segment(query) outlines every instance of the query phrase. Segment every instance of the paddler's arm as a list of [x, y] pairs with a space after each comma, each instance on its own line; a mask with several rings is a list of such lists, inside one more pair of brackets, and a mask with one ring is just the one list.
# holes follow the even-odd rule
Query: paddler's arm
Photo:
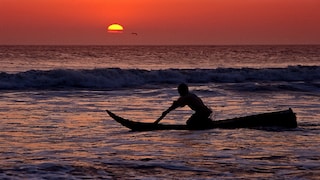
[[162, 115], [153, 123], [157, 124], [171, 111], [177, 108], [178, 106], [179, 108], [179, 104], [178, 101], [174, 101], [172, 105], [166, 110], [162, 113]]

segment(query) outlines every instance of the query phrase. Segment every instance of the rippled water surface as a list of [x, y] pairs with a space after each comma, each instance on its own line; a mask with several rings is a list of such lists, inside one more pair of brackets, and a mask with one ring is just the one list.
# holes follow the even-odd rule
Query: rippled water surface
[[[304, 179], [320, 179], [320, 73], [320, 46], [155, 46], [0, 46], [0, 179]], [[205, 103], [213, 109], [212, 119], [218, 120], [292, 108], [297, 115], [298, 129], [217, 129], [197, 131], [180, 130], [140, 132], [132, 132], [111, 119], [104, 110], [108, 109], [124, 118], [144, 122], [154, 122], [177, 97], [176, 86], [182, 82], [188, 83], [192, 91], [202, 98]], [[168, 124], [183, 124], [193, 112], [184, 107], [170, 113], [160, 122]]]
[[[121, 116], [134, 120], [148, 122], [154, 121], [176, 96], [175, 88], [171, 87], [159, 89], [147, 88], [134, 90], [102, 91], [53, 91], [3, 92], [1, 96], [1, 126], [0, 145], [1, 150], [0, 163], [0, 178], [7, 178], [96, 178], [115, 178], [138, 179], [161, 178], [206, 179], [269, 178], [280, 178], [315, 179], [320, 175], [319, 118], [318, 110], [320, 97], [312, 94], [308, 95], [296, 93], [280, 93], [276, 94], [256, 93], [241, 94], [207, 86], [198, 86], [191, 86], [207, 103], [215, 112], [214, 118], [220, 119], [274, 110], [284, 109], [290, 106], [297, 113], [299, 127], [295, 129], [271, 129], [267, 130], [247, 129], [239, 129], [229, 130], [217, 129], [201, 131], [166, 131], [132, 132], [118, 124], [108, 117], [104, 110], [109, 109]], [[191, 113], [186, 107], [172, 113], [161, 123], [183, 123]]]

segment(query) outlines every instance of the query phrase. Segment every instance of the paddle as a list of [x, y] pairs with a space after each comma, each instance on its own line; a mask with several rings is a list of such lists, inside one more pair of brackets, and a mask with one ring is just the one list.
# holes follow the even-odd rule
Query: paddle
[[167, 110], [162, 113], [162, 115], [153, 123], [157, 124], [170, 112]]
[[153, 123], [158, 124], [165, 116], [165, 114], [163, 114]]

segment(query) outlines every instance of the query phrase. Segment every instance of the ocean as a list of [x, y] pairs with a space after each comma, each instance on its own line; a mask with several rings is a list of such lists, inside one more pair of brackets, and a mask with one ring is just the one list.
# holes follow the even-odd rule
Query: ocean
[[[0, 46], [0, 170], [0, 179], [304, 179], [319, 179], [320, 175], [320, 45], [273, 46], [268, 46]], [[297, 115], [298, 129], [218, 129], [195, 131], [183, 130], [132, 132], [111, 119], [105, 111], [107, 109], [125, 118], [142, 122], [154, 122], [178, 95], [176, 87], [181, 82], [187, 83], [191, 91], [198, 95], [213, 110], [212, 119], [218, 120], [292, 108]], [[171, 112], [160, 122], [166, 124], [184, 124], [192, 112], [187, 106]]]

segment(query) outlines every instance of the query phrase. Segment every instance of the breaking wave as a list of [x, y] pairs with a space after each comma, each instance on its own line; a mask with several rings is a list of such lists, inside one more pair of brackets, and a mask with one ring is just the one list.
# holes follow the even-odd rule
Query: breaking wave
[[101, 69], [82, 70], [64, 69], [58, 69], [45, 71], [41, 70], [33, 70], [12, 74], [4, 72], [0, 73], [0, 90], [17, 90], [40, 89], [72, 89], [76, 88], [97, 89], [114, 89], [135, 87], [153, 84], [159, 85], [164, 84], [175, 84], [183, 82], [190, 83], [236, 83], [272, 83], [285, 82], [288, 84], [293, 83], [297, 84], [298, 82], [319, 89], [320, 87], [320, 66], [290, 66], [286, 68], [266, 68], [262, 69], [246, 68], [228, 68], [206, 69], [176, 69], [154, 70], [130, 69], [109, 68]]

